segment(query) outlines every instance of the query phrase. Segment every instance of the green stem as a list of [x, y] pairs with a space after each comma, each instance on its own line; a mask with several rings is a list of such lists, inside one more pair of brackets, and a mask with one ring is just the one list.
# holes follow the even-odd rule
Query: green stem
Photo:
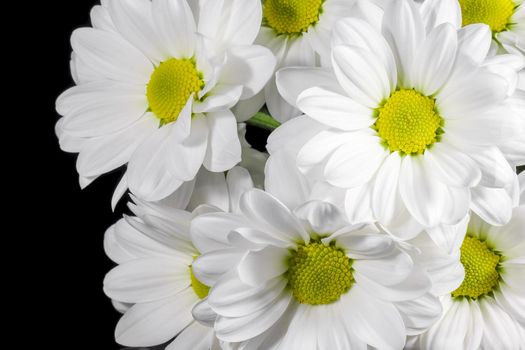
[[247, 124], [267, 130], [272, 131], [276, 129], [276, 128], [280, 126], [280, 123], [269, 115], [265, 113], [261, 112], [256, 113], [252, 118], [247, 121]]

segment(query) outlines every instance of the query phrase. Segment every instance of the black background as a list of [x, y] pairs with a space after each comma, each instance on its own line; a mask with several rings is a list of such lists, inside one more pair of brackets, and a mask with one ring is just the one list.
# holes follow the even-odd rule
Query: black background
[[[113, 214], [109, 201], [123, 171], [116, 171], [102, 177], [81, 192], [75, 167], [76, 155], [61, 152], [53, 129], [58, 118], [54, 106], [57, 95], [73, 84], [69, 71], [70, 35], [75, 28], [89, 25], [89, 12], [95, 1], [72, 0], [67, 1], [55, 0], [50, 2], [24, 3], [31, 7], [32, 20], [24, 16], [29, 9], [20, 9], [17, 15], [24, 14], [21, 19], [29, 21], [32, 35], [21, 35], [24, 45], [22, 61], [28, 73], [19, 89], [26, 93], [30, 82], [29, 100], [25, 99], [15, 108], [19, 113], [14, 125], [29, 127], [29, 135], [18, 135], [15, 147], [21, 154], [14, 163], [16, 182], [4, 184], [6, 192], [23, 187], [15, 202], [12, 221], [16, 216], [17, 226], [9, 232], [21, 241], [12, 247], [4, 246], [4, 250], [17, 256], [16, 260], [22, 267], [18, 276], [22, 286], [13, 288], [20, 301], [12, 306], [23, 320], [13, 326], [16, 330], [25, 329], [26, 338], [16, 338], [18, 342], [38, 344], [53, 349], [121, 349], [114, 343], [113, 332], [119, 316], [102, 292], [102, 278], [113, 266], [104, 253], [102, 244], [104, 231], [126, 211], [124, 200]], [[248, 140], [258, 148], [263, 150], [267, 133], [248, 129]], [[28, 245], [33, 247], [26, 252], [23, 248]], [[24, 267], [29, 260], [31, 267]]]

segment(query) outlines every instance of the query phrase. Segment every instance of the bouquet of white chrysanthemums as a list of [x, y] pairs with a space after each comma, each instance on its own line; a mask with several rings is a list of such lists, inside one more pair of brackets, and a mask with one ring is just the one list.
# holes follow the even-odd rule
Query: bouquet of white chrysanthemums
[[[79, 153], [77, 167], [82, 188], [101, 175], [125, 165], [126, 170], [113, 195], [113, 207], [129, 189], [133, 216], [125, 216], [107, 230], [104, 243], [107, 254], [117, 265], [104, 279], [104, 291], [123, 315], [116, 328], [116, 341], [126, 346], [152, 346], [168, 342], [168, 350], [250, 349], [309, 350], [423, 349], [442, 350], [525, 350], [525, 174], [517, 175], [516, 167], [525, 163], [525, 4], [518, 0], [330, 0], [104, 0], [91, 11], [92, 27], [73, 31], [71, 70], [76, 85], [59, 96], [56, 107], [62, 117], [55, 128], [63, 151]], [[245, 139], [245, 123], [272, 130], [265, 153], [253, 149]]]

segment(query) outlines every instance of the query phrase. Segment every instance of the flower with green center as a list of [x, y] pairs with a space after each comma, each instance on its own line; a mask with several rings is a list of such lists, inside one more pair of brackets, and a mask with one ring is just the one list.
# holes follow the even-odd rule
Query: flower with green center
[[283, 34], [290, 35], [295, 34], [299, 35], [307, 31], [309, 27], [317, 23], [322, 12], [322, 8], [323, 0], [263, 0], [263, 17], [266, 25], [273, 29], [279, 34]]
[[470, 24], [481, 23], [486, 24], [489, 26], [493, 33], [498, 33], [506, 30], [511, 23], [510, 20], [517, 5], [511, 0], [459, 0], [462, 13], [462, 21], [463, 27]]
[[[329, 203], [315, 200], [294, 206], [293, 211], [282, 203], [276, 196], [290, 203], [301, 203], [304, 194], [281, 185], [281, 177], [297, 176], [296, 170], [282, 166], [282, 176], [267, 179], [266, 186], [275, 190], [272, 194], [256, 189], [245, 192], [239, 204], [240, 212], [235, 214], [209, 213], [196, 217], [192, 222], [192, 238], [209, 249], [194, 262], [197, 278], [218, 278], [206, 299], [210, 307], [217, 315], [214, 326], [218, 338], [227, 342], [245, 342], [247, 348], [266, 349], [272, 344], [279, 344], [280, 349], [302, 350], [306, 338], [309, 344], [323, 344], [319, 350], [332, 350], [330, 340], [335, 334], [342, 344], [351, 344], [359, 349], [369, 346], [380, 349], [401, 349], [405, 343], [406, 329], [403, 319], [413, 312], [420, 312], [421, 305], [411, 300], [427, 293], [430, 284], [426, 281], [413, 282], [417, 274], [412, 259], [384, 232], [374, 225], [351, 226], [339, 208]], [[409, 311], [398, 307], [392, 300], [407, 302]], [[367, 332], [381, 327], [389, 332]], [[357, 325], [363, 325], [356, 333]]]
[[412, 89], [410, 90], [399, 90], [394, 92], [386, 101], [383, 105], [376, 110], [377, 115], [377, 120], [374, 127], [386, 146], [392, 152], [400, 151], [401, 153], [410, 155], [421, 154], [438, 140], [442, 132], [443, 120], [437, 112], [435, 99], [425, 96], [418, 92]]
[[155, 69], [147, 86], [147, 98], [151, 111], [165, 124], [176, 121], [191, 95], [196, 95], [204, 88], [203, 75], [197, 71], [195, 60], [172, 58], [163, 62]]
[[451, 293], [453, 297], [465, 297], [475, 299], [486, 295], [490, 293], [497, 287], [500, 276], [498, 271], [501, 256], [486, 245], [487, 243], [474, 237], [466, 236], [461, 247], [461, 262], [465, 270], [465, 276], [461, 286]]
[[289, 285], [296, 300], [301, 303], [313, 305], [324, 304], [328, 304], [337, 301], [341, 295], [347, 292], [350, 288], [354, 281], [352, 273], [352, 261], [345, 254], [342, 250], [330, 245], [328, 246], [318, 242], [311, 242], [306, 245], [301, 245], [292, 254], [289, 260], [288, 280]]

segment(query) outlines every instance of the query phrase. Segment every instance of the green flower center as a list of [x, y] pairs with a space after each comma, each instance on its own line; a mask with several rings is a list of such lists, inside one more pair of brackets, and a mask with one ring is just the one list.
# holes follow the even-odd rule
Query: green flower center
[[382, 106], [376, 109], [377, 120], [373, 127], [381, 138], [385, 146], [389, 148], [391, 152], [399, 151], [403, 154], [413, 155], [422, 153], [439, 139], [444, 130], [440, 129], [443, 124], [443, 120], [437, 112], [435, 100], [433, 98], [425, 96], [414, 90], [398, 90], [391, 95]]
[[296, 251], [293, 251], [289, 261], [289, 269], [287, 273], [288, 283], [293, 295], [298, 302], [311, 305], [328, 304], [337, 301], [341, 295], [347, 292], [351, 287], [354, 281], [352, 273], [352, 260], [347, 257], [343, 251], [331, 245], [327, 246], [319, 242], [315, 242], [305, 245], [300, 245]]
[[452, 297], [466, 297], [474, 299], [485, 295], [491, 292], [498, 285], [499, 277], [499, 265], [501, 256], [488, 247], [485, 242], [473, 237], [466, 236], [461, 247], [461, 256], [460, 260], [464, 267], [465, 273], [465, 277], [459, 288], [452, 292]]
[[263, 7], [263, 13], [264, 23], [273, 29], [279, 34], [288, 34], [286, 35], [300, 34], [306, 32], [310, 26], [315, 24], [319, 21], [319, 17], [322, 11], [322, 4], [324, 0], [264, 0]]
[[191, 95], [199, 92], [204, 86], [202, 74], [197, 71], [195, 62], [190, 59], [180, 59], [172, 58], [163, 62], [155, 69], [147, 86], [147, 99], [151, 110], [161, 121], [163, 125], [177, 120], [179, 114], [186, 104]]
[[189, 268], [190, 271], [191, 285], [196, 295], [201, 299], [203, 299], [207, 297], [210, 289], [210, 287], [204, 284], [198, 280], [194, 274], [191, 265]]
[[510, 19], [516, 7], [512, 0], [459, 0], [462, 12], [463, 26], [476, 23], [483, 23], [488, 25], [494, 34], [505, 30], [510, 23]]

